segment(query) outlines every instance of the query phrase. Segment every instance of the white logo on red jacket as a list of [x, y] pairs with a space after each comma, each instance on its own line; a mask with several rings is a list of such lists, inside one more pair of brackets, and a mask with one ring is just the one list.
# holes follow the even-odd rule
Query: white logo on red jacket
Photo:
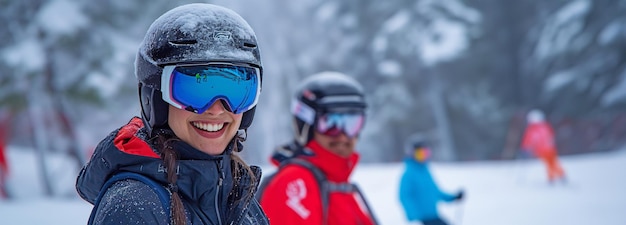
[[297, 179], [287, 184], [286, 193], [288, 198], [286, 202], [287, 206], [296, 212], [300, 217], [304, 219], [308, 218], [311, 212], [307, 209], [301, 204], [301, 200], [305, 199], [307, 194], [307, 190], [304, 181], [301, 179]]

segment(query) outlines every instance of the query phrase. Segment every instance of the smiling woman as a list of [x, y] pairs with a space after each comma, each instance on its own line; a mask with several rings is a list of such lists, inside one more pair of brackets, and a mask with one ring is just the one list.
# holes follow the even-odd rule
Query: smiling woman
[[230, 142], [237, 132], [242, 120], [242, 114], [235, 114], [226, 110], [221, 101], [217, 101], [201, 114], [197, 114], [189, 111], [169, 106], [169, 114], [168, 123], [172, 130], [178, 138], [195, 148], [207, 154], [215, 155], [223, 153]]
[[83, 168], [78, 178], [76, 186], [81, 197], [94, 205], [88, 224], [268, 224], [267, 219], [254, 197], [261, 170], [255, 166], [249, 166], [236, 155], [243, 149], [244, 136], [253, 119], [261, 88], [262, 70], [260, 56], [254, 32], [238, 14], [226, 8], [208, 4], [191, 4], [178, 7], [165, 13], [151, 25], [138, 51], [135, 63], [135, 74], [138, 80], [139, 94], [141, 106], [141, 118], [133, 118], [128, 124], [113, 132], [99, 144], [90, 161]]

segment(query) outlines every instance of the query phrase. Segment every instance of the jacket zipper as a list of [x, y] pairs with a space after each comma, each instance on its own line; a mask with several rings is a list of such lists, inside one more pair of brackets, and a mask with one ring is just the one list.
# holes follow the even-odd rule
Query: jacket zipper
[[219, 176], [218, 184], [215, 196], [215, 208], [218, 221], [218, 224], [222, 225], [221, 214], [219, 207], [219, 200], [221, 189], [223, 182], [224, 177], [223, 166], [223, 160], [217, 160], [219, 161], [217, 167], [218, 165], [218, 171], [220, 178]]

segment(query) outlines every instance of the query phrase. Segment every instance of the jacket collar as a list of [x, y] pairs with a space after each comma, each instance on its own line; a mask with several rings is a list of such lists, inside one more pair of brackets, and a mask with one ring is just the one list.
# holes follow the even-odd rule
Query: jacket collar
[[[148, 177], [165, 185], [168, 183], [163, 162], [153, 148], [148, 144], [141, 119], [135, 117], [128, 124], [113, 132], [97, 146], [91, 159], [83, 168], [78, 177], [76, 187], [82, 198], [93, 203], [107, 179], [116, 173], [123, 171], [134, 172]], [[214, 191], [221, 181], [223, 193], [222, 199], [226, 199], [233, 185], [233, 178], [231, 172], [230, 145], [223, 155], [213, 156], [204, 153], [181, 141], [174, 142], [174, 147], [179, 155], [177, 172], [179, 192], [189, 199], [199, 199], [198, 203], [202, 208], [203, 197], [216, 197], [215, 193], [211, 194], [206, 193]], [[205, 207], [212, 207], [213, 201]]]
[[331, 152], [323, 147], [318, 143], [314, 139], [305, 146], [314, 154], [306, 155], [302, 155], [301, 157], [309, 161], [316, 166], [326, 174], [328, 180], [335, 182], [347, 182], [349, 177], [351, 174], [359, 159], [359, 154], [355, 152], [348, 157], [342, 157], [336, 154]]
[[[177, 170], [178, 176], [177, 184], [179, 192], [183, 197], [185, 204], [191, 204], [187, 209], [193, 214], [192, 218], [199, 219], [198, 223], [213, 223], [216, 217], [225, 218], [227, 223], [239, 224], [246, 215], [252, 196], [245, 193], [252, 193], [256, 191], [256, 183], [246, 172], [241, 170], [237, 172], [240, 176], [236, 184], [233, 176], [231, 160], [232, 145], [229, 145], [223, 154], [215, 156], [206, 154], [179, 140], [172, 144], [179, 157]], [[164, 185], [168, 184], [162, 161], [155, 150], [148, 144], [146, 132], [143, 128], [143, 122], [138, 118], [133, 118], [128, 124], [108, 135], [97, 147], [91, 159], [82, 169], [77, 180], [76, 187], [80, 197], [93, 204], [102, 187], [109, 177], [122, 171], [134, 172], [148, 177]], [[252, 167], [255, 177], [260, 177], [260, 168]], [[216, 203], [222, 210], [218, 210], [221, 215], [207, 214], [207, 212], [217, 212]], [[265, 217], [260, 217], [256, 219], [263, 222]], [[239, 150], [244, 147], [237, 143]], [[258, 207], [254, 204], [251, 208]]]

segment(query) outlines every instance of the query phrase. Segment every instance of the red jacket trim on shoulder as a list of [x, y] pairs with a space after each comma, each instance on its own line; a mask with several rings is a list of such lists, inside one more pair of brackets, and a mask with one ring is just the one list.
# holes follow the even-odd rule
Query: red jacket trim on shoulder
[[160, 158], [145, 141], [140, 138], [136, 136], [137, 131], [144, 126], [143, 121], [137, 117], [133, 117], [130, 122], [119, 130], [118, 133], [114, 139], [114, 143], [117, 148], [124, 153], [155, 158]]

